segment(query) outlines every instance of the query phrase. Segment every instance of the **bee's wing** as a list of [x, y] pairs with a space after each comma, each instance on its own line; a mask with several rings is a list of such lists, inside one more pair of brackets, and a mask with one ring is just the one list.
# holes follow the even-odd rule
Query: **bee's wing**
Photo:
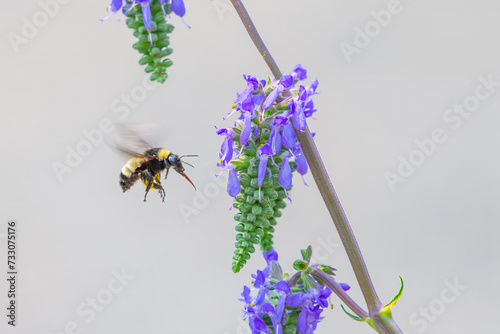
[[153, 158], [144, 154], [153, 147], [148, 143], [130, 126], [126, 126], [121, 124], [117, 124], [116, 127], [119, 138], [119, 142], [114, 142], [110, 144], [114, 149], [128, 156], [136, 157]]

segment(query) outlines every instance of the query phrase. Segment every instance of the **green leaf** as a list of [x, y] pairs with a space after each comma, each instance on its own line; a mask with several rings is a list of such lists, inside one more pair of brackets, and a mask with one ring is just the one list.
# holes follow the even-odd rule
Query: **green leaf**
[[273, 261], [271, 265], [270, 274], [270, 276], [279, 281], [283, 280], [283, 272], [281, 267], [277, 262]]
[[301, 278], [305, 287], [306, 291], [310, 289], [311, 288], [316, 289], [318, 288], [316, 282], [307, 272], [303, 271], [301, 273]]
[[404, 286], [404, 284], [403, 280], [401, 276], [399, 276], [401, 283], [401, 287], [398, 293], [391, 301], [391, 302], [386, 305], [382, 308], [382, 311], [384, 311], [388, 309], [391, 309], [397, 302], [400, 298], [401, 298]]
[[344, 307], [342, 304], [341, 307], [347, 315], [351, 317], [353, 319], [357, 321], [365, 321], [366, 319], [361, 318], [348, 312]]
[[319, 265], [318, 268], [324, 272], [329, 275], [334, 276], [336, 275], [334, 271], [337, 269], [330, 266], [324, 265]]
[[310, 244], [305, 251], [303, 248], [301, 251], [302, 257], [305, 262], [309, 264], [312, 254], [312, 249]]

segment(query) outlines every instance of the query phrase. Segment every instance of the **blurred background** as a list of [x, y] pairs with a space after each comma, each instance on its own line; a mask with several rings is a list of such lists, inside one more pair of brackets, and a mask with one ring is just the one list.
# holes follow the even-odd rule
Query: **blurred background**
[[[239, 91], [244, 89], [243, 73], [266, 79], [270, 74], [228, 0], [185, 0], [189, 30], [176, 15], [170, 18], [176, 28], [171, 37], [173, 67], [168, 70], [169, 78], [163, 86], [149, 83], [142, 67], [137, 64], [141, 56], [130, 47], [136, 40], [119, 14], [102, 23], [109, 0], [75, 1], [63, 0], [13, 1], [1, 11], [1, 100], [0, 145], [2, 154], [0, 200], [0, 277], [1, 333], [194, 333], [241, 334], [250, 332], [242, 319], [241, 287], [251, 284], [251, 274], [266, 264], [258, 253], [238, 275], [230, 271], [235, 233], [231, 198], [225, 193], [225, 176], [214, 178], [221, 140], [213, 126], [229, 127], [233, 120], [223, 121]], [[445, 0], [438, 3], [424, 0], [344, 1], [243, 1], [282, 71], [289, 72], [298, 62], [308, 70], [308, 81], [319, 78], [316, 119], [308, 122], [334, 185], [352, 225], [381, 300], [387, 304], [399, 290], [399, 274], [406, 281], [403, 296], [392, 312], [405, 334], [492, 332], [496, 325], [499, 265], [500, 121], [500, 3], [496, 1]], [[299, 176], [294, 177], [293, 201], [279, 220], [274, 243], [286, 270], [308, 244], [312, 245], [316, 259], [338, 268], [337, 280], [351, 284], [350, 294], [363, 306], [363, 300], [346, 255], [310, 173], [304, 186]], [[125, 159], [106, 146], [104, 137], [114, 135], [113, 123], [157, 124], [158, 145], [180, 154], [199, 154], [186, 171], [198, 188], [197, 194], [183, 178], [173, 172], [164, 184], [167, 196], [164, 204], [154, 191], [144, 204], [142, 184], [123, 194], [117, 180]], [[18, 287], [16, 328], [7, 325], [6, 237], [9, 218], [18, 223]], [[327, 309], [316, 333], [373, 333], [367, 325], [354, 322], [341, 311], [339, 299], [332, 297], [333, 309]]]

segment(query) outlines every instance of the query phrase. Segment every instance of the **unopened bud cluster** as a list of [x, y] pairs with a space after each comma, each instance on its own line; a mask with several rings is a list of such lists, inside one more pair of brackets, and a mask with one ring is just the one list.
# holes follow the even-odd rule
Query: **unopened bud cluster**
[[[146, 73], [151, 73], [150, 80], [164, 83], [168, 76], [166, 70], [174, 63], [167, 57], [174, 51], [169, 46], [169, 35], [174, 29], [173, 25], [167, 24], [165, 14], [170, 14], [170, 4], [161, 5], [158, 0], [153, 0], [146, 9], [142, 6], [129, 4], [124, 7], [124, 12], [127, 17], [126, 23], [128, 27], [134, 30], [134, 36], [138, 38], [137, 42], [133, 44], [133, 48], [143, 55], [139, 62], [140, 65], [146, 65], [145, 70]], [[150, 20], [144, 18], [144, 15], [149, 16]], [[145, 12], [150, 8], [150, 13]]]

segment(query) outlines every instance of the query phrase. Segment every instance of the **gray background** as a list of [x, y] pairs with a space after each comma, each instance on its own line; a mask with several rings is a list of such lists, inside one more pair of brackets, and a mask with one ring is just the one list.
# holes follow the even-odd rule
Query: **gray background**
[[[134, 39], [117, 14], [103, 24], [97, 20], [106, 15], [107, 0], [59, 3], [59, 8], [15, 51], [8, 39], [9, 32], [22, 36], [23, 17], [30, 21], [43, 10], [37, 1], [10, 2], [1, 12], [1, 101], [0, 146], [2, 151], [0, 205], [0, 278], [0, 333], [138, 333], [249, 333], [241, 318], [242, 303], [237, 300], [244, 284], [251, 284], [250, 274], [265, 265], [257, 254], [238, 275], [230, 272], [235, 232], [229, 198], [224, 187], [213, 180], [221, 139], [214, 134], [214, 126], [229, 126], [232, 121], [222, 122], [238, 92], [245, 87], [242, 73], [266, 78], [269, 73], [227, 0], [186, 1], [188, 29], [177, 16], [172, 18], [176, 28], [171, 38], [173, 67], [165, 84], [140, 95], [145, 75], [138, 63], [139, 54], [130, 48]], [[393, 314], [406, 333], [493, 333], [497, 325], [498, 265], [499, 166], [500, 87], [455, 130], [442, 118], [447, 109], [473, 95], [481, 77], [500, 81], [500, 22], [498, 1], [400, 0], [401, 11], [348, 62], [341, 51], [341, 42], [354, 45], [355, 29], [374, 21], [370, 11], [387, 9], [389, 1], [248, 1], [247, 7], [282, 71], [289, 71], [298, 62], [308, 69], [309, 81], [318, 76], [321, 94], [316, 97], [317, 121], [308, 121], [329, 173], [352, 224], [381, 300], [388, 303], [399, 289], [399, 274], [406, 280], [404, 293]], [[163, 204], [154, 192], [144, 204], [142, 185], [122, 195], [117, 176], [125, 160], [100, 141], [60, 183], [51, 165], [55, 162], [65, 163], [68, 147], [74, 149], [87, 139], [83, 132], [98, 128], [102, 120], [157, 124], [160, 136], [157, 144], [180, 154], [199, 154], [187, 172], [199, 189], [196, 196], [188, 182], [172, 173], [166, 183], [167, 199]], [[298, 176], [294, 177], [293, 201], [279, 221], [275, 241], [283, 266], [289, 269], [301, 249], [311, 244], [319, 259], [338, 268], [338, 279], [354, 286], [349, 293], [363, 305], [351, 268], [310, 174], [305, 187]], [[19, 221], [19, 270], [18, 327], [6, 326], [5, 238], [7, 219]], [[407, 159], [417, 148], [415, 140], [429, 139], [434, 128], [441, 128], [448, 138], [392, 192], [384, 177], [385, 172], [397, 172], [399, 155]], [[338, 298], [332, 298], [334, 309], [323, 312], [326, 317], [317, 332], [371, 333], [369, 326], [356, 323], [343, 314]], [[93, 319], [77, 312], [91, 297], [106, 302]], [[123, 94], [139, 96], [127, 117], [115, 112]], [[132, 277], [119, 292], [111, 293], [108, 285], [118, 288], [113, 272], [123, 270]], [[181, 208], [192, 210], [188, 219], [181, 212]], [[459, 284], [453, 291], [447, 285]]]

